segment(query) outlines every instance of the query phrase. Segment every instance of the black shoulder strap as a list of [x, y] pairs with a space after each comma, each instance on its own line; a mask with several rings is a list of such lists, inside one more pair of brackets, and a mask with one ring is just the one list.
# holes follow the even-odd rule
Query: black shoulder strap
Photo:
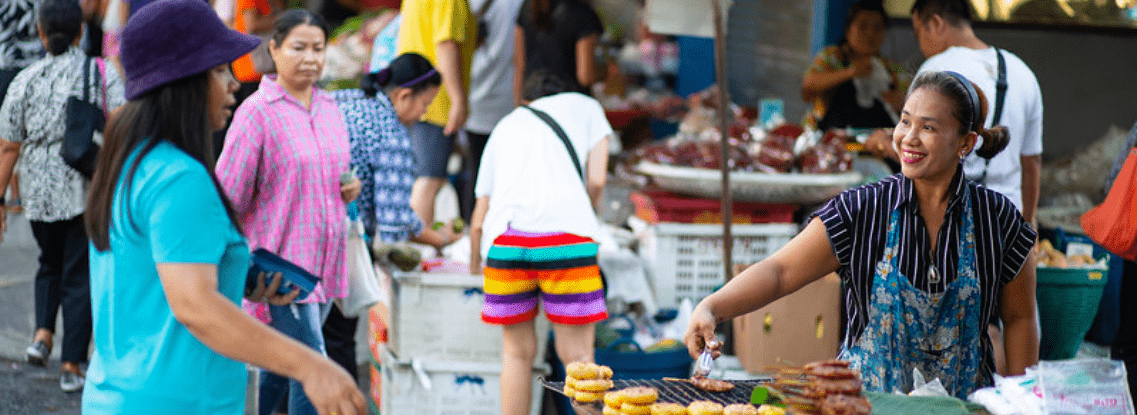
[[87, 57], [84, 64], [83, 81], [83, 101], [89, 102], [89, 93], [90, 85], [91, 67], [93, 62], [93, 58]]
[[1007, 80], [1007, 73], [1005, 60], [1003, 55], [999, 49], [995, 48], [997, 56], [998, 68], [998, 73], [996, 83], [996, 92], [994, 113], [991, 126], [997, 126], [1001, 121], [1001, 117], [1008, 85]]
[[584, 180], [584, 174], [578, 157], [567, 135], [551, 116], [544, 112], [526, 105], [522, 105], [522, 107], [527, 109], [547, 124], [553, 130], [563, 143], [583, 183]]

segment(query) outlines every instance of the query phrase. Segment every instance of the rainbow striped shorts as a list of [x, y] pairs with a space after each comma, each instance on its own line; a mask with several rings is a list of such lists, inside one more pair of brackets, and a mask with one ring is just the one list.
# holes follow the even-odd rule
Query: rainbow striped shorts
[[598, 245], [590, 238], [564, 233], [529, 233], [511, 229], [494, 240], [489, 250], [484, 273], [485, 301], [482, 310], [482, 320], [489, 324], [510, 325], [528, 321], [536, 318], [539, 295], [549, 322], [572, 325], [583, 325], [607, 319], [607, 313], [597, 259]]

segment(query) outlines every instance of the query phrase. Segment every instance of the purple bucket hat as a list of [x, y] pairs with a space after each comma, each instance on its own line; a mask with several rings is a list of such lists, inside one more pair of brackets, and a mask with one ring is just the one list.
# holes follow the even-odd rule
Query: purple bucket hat
[[127, 21], [122, 33], [120, 61], [125, 74], [125, 98], [132, 100], [164, 84], [192, 75], [204, 72], [214, 66], [231, 62], [253, 50], [261, 42], [258, 37], [243, 34], [228, 28], [206, 2], [199, 0], [158, 0], [142, 7]]

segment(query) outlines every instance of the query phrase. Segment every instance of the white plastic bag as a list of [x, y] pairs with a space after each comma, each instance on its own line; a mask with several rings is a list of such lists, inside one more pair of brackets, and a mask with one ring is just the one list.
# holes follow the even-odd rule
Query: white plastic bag
[[1104, 415], [1134, 415], [1134, 410], [1126, 379], [1126, 371], [1123, 362], [1103, 359], [1059, 361], [1042, 361], [1039, 365], [1039, 376], [1045, 404], [1045, 413], [1053, 415], [1079, 415], [1083, 414]]
[[380, 301], [381, 292], [375, 267], [373, 263], [363, 235], [363, 228], [360, 221], [347, 219], [347, 235], [345, 245], [349, 286], [347, 297], [335, 300], [344, 316], [355, 317], [365, 313], [368, 308]]
[[1002, 377], [994, 374], [994, 386], [980, 389], [973, 392], [968, 396], [968, 401], [982, 405], [993, 415], [1043, 415], [1043, 399], [1034, 391], [1038, 389], [1037, 367], [1027, 368], [1026, 374], [1020, 376]]

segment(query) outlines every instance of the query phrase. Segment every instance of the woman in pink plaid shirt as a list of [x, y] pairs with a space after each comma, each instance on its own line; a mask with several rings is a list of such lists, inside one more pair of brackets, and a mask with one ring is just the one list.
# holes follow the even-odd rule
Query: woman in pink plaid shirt
[[[320, 277], [321, 281], [306, 299], [284, 306], [245, 301], [245, 310], [283, 332], [321, 352], [325, 351], [321, 327], [333, 299], [346, 297], [348, 287], [345, 263], [343, 218], [346, 214], [345, 204], [359, 196], [360, 184], [357, 179], [346, 185], [340, 185], [340, 174], [350, 171], [349, 139], [342, 116], [332, 96], [314, 86], [323, 69], [328, 29], [320, 18], [304, 10], [291, 10], [278, 17], [269, 49], [278, 73], [263, 78], [257, 91], [237, 109], [216, 168], [216, 174], [243, 224], [251, 249], [264, 248]], [[287, 379], [264, 371], [261, 376], [260, 413], [267, 414], [282, 400]], [[316, 414], [298, 384], [293, 384], [289, 391], [288, 414]]]

